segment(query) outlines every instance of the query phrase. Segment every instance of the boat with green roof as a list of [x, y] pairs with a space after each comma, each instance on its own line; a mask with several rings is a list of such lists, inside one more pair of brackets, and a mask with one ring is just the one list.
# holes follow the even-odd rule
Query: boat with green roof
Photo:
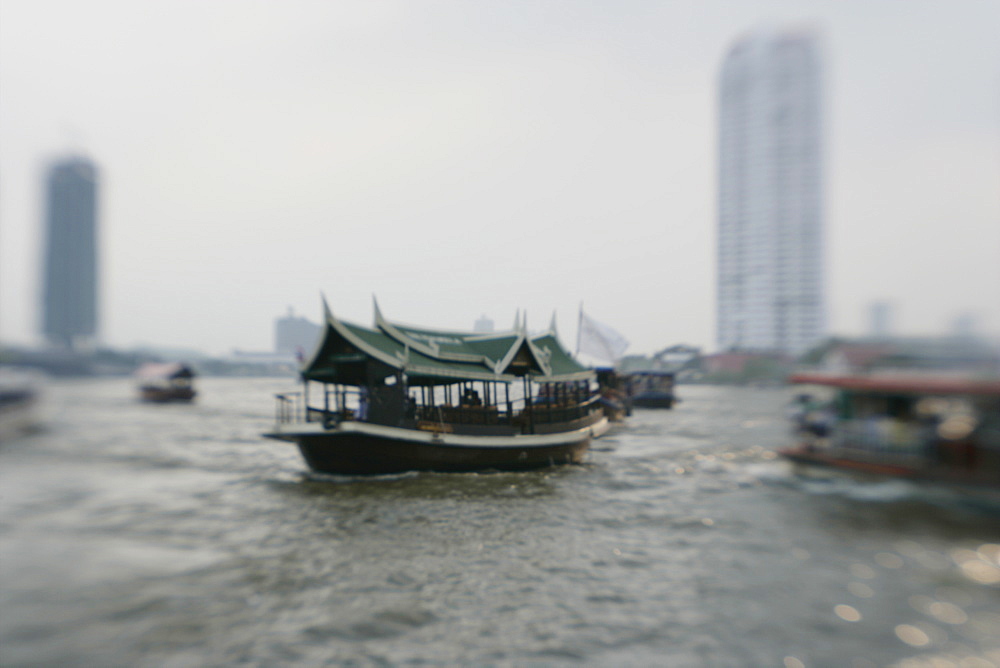
[[336, 318], [324, 302], [325, 328], [316, 350], [301, 368], [302, 392], [278, 394], [276, 425], [265, 437], [296, 443], [309, 467], [316, 472], [335, 474], [384, 474], [411, 471], [445, 471], [523, 470], [584, 461], [591, 439], [607, 431], [607, 421], [600, 406], [595, 371], [580, 364], [561, 345], [553, 323], [547, 332], [532, 337], [522, 323], [508, 332], [470, 333], [419, 328], [387, 321], [375, 304], [375, 327], [364, 327]]

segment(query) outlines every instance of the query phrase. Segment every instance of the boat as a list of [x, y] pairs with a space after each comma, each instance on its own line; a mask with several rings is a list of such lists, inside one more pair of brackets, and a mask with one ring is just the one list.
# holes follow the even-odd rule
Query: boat
[[600, 404], [605, 415], [610, 423], [622, 422], [627, 417], [631, 415], [632, 404], [626, 392], [626, 385], [625, 380], [614, 368], [606, 367], [596, 367], [596, 372], [600, 395]]
[[833, 375], [805, 373], [791, 376], [791, 382], [813, 391], [801, 391], [794, 401], [792, 413], [796, 445], [778, 450], [780, 455], [799, 465], [828, 468], [862, 475], [942, 484], [961, 489], [987, 491], [992, 498], [1000, 500], [1000, 380], [933, 374], [916, 375], [912, 373], [852, 375]]
[[41, 428], [43, 424], [42, 405], [44, 390], [44, 376], [35, 370], [4, 366], [0, 368], [0, 442], [12, 440]]
[[591, 440], [608, 429], [594, 388], [595, 372], [577, 363], [563, 348], [553, 328], [545, 334], [530, 337], [525, 327], [500, 333], [470, 333], [425, 329], [387, 321], [375, 303], [375, 326], [366, 328], [335, 317], [324, 300], [325, 328], [317, 349], [301, 368], [302, 391], [278, 394], [275, 428], [264, 437], [296, 443], [309, 468], [319, 473], [359, 475], [420, 471], [463, 472], [494, 470], [521, 470], [584, 462]]
[[640, 408], [660, 408], [671, 409], [676, 401], [674, 390], [675, 374], [670, 371], [645, 370], [631, 372], [626, 375], [626, 393], [632, 406]]
[[158, 403], [190, 402], [196, 397], [197, 393], [193, 386], [193, 380], [196, 374], [192, 368], [186, 364], [180, 363], [148, 363], [141, 366], [134, 374], [137, 381], [140, 397], [143, 401]]

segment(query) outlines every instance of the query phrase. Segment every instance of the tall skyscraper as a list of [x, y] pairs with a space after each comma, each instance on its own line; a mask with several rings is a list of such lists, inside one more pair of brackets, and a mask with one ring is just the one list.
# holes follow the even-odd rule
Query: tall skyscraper
[[53, 163], [47, 172], [44, 207], [46, 237], [45, 244], [43, 294], [43, 332], [49, 343], [70, 348], [95, 341], [98, 323], [98, 239], [97, 235], [98, 173], [94, 164], [85, 158], [75, 157]]
[[719, 85], [719, 156], [717, 263], [717, 344], [721, 350], [765, 351], [798, 354], [820, 341], [825, 333], [821, 109], [821, 61], [817, 36], [808, 30], [754, 33], [732, 45], [723, 63]]

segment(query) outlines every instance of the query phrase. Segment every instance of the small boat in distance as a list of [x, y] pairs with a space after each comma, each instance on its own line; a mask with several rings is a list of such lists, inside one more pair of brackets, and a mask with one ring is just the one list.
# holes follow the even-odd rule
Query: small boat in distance
[[182, 363], [148, 363], [141, 366], [134, 374], [137, 381], [140, 397], [143, 401], [157, 403], [180, 402], [191, 402], [197, 394], [193, 386], [193, 380], [196, 375], [191, 367]]
[[[878, 476], [944, 484], [966, 490], [987, 490], [992, 500], [1000, 500], [1000, 381], [937, 375], [887, 374], [836, 376], [817, 374], [799, 374], [791, 377], [790, 382], [817, 388], [812, 392], [803, 391], [795, 400], [793, 415], [797, 444], [777, 451], [792, 462]], [[829, 394], [824, 400], [816, 397], [816, 391]]]
[[301, 370], [303, 392], [278, 394], [276, 427], [264, 437], [296, 443], [308, 466], [317, 472], [339, 474], [384, 474], [417, 470], [443, 472], [528, 469], [583, 462], [591, 440], [608, 429], [594, 385], [595, 372], [577, 363], [561, 345], [554, 331], [530, 337], [524, 327], [502, 333], [467, 333], [416, 328], [384, 320], [376, 303], [374, 329], [338, 320], [324, 304], [326, 327], [317, 349]]
[[626, 375], [626, 393], [632, 406], [642, 408], [660, 408], [671, 409], [676, 401], [674, 390], [675, 374], [669, 371], [661, 371], [648, 370], [631, 372]]

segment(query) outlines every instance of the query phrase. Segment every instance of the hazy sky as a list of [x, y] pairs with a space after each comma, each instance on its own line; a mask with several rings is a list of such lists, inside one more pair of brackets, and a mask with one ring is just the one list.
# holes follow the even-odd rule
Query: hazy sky
[[716, 85], [719, 66], [731, 41], [757, 26], [809, 25], [823, 31], [825, 58], [828, 298], [831, 330], [845, 334], [863, 333], [870, 301], [891, 300], [899, 333], [944, 333], [957, 315], [975, 311], [982, 332], [1000, 333], [1000, 4], [997, 0], [669, 1], [274, 1], [0, 0], [0, 339], [9, 344], [37, 341], [41, 243], [41, 177], [51, 157], [82, 150], [101, 166], [101, 340], [116, 347], [145, 343], [199, 348], [212, 353], [272, 349], [274, 320], [289, 308], [318, 322], [321, 291], [341, 318], [370, 324], [372, 293], [390, 320], [467, 330], [482, 313], [508, 327], [517, 309], [527, 310], [530, 327], [543, 327], [556, 310], [562, 337], [574, 344], [578, 306], [625, 334], [638, 354], [683, 341], [714, 350]]

